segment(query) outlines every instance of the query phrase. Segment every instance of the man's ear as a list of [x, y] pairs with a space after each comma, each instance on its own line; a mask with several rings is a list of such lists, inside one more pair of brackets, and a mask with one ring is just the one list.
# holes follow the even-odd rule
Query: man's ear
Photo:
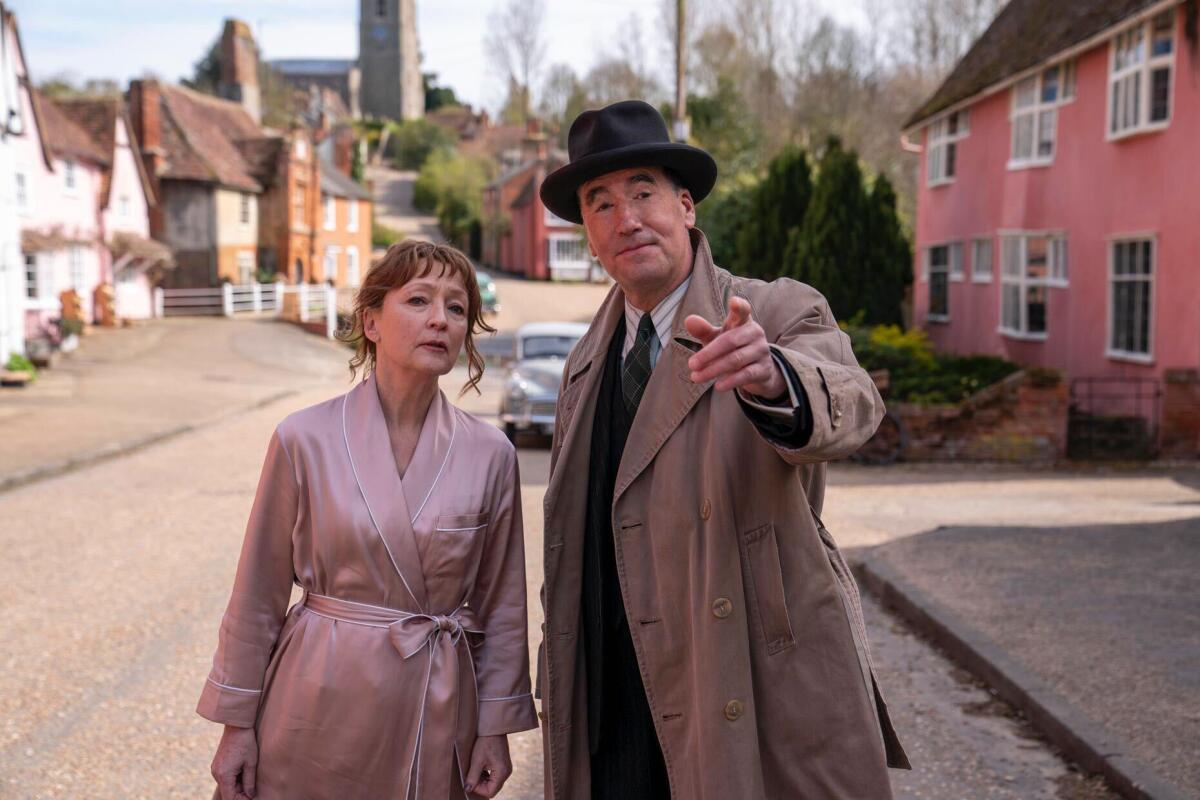
[[696, 223], [696, 217], [695, 204], [689, 190], [685, 188], [679, 191], [679, 199], [684, 211], [684, 218], [685, 224], [688, 229], [694, 228]]

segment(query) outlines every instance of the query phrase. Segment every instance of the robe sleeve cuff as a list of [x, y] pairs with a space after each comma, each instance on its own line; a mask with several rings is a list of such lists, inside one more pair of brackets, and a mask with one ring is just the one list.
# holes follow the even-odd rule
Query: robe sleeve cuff
[[196, 709], [199, 715], [215, 723], [247, 728], [255, 726], [259, 704], [262, 694], [260, 690], [239, 688], [216, 682], [211, 676], [206, 682]]
[[538, 723], [532, 695], [528, 693], [508, 698], [480, 698], [478, 704], [479, 710], [477, 736], [503, 735], [538, 728]]

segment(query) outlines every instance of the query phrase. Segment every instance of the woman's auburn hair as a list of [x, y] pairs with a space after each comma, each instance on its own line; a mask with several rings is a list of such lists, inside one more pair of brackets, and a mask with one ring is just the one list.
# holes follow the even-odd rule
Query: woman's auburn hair
[[474, 334], [482, 332], [494, 333], [495, 329], [482, 318], [482, 300], [474, 268], [467, 256], [452, 246], [416, 240], [407, 240], [390, 246], [384, 256], [369, 268], [356, 295], [352, 323], [349, 329], [338, 335], [340, 339], [354, 347], [355, 353], [348, 363], [352, 380], [362, 367], [364, 379], [376, 368], [376, 345], [364, 333], [364, 313], [368, 308], [380, 308], [388, 292], [404, 285], [413, 279], [423, 277], [439, 269], [439, 276], [456, 276], [461, 279], [468, 295], [467, 328], [464, 345], [468, 361], [469, 379], [460, 392], [460, 396], [472, 388], [479, 394], [478, 384], [484, 372], [484, 362], [475, 345]]

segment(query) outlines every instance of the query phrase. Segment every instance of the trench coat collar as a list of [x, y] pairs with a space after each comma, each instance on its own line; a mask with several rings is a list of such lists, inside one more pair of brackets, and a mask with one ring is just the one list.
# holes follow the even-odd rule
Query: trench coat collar
[[419, 609], [426, 610], [428, 600], [414, 527], [417, 520], [427, 513], [426, 507], [443, 475], [453, 447], [456, 431], [456, 417], [452, 406], [440, 390], [435, 395], [428, 410], [409, 466], [401, 480], [391, 447], [375, 377], [374, 373], [345, 395], [343, 407], [343, 433], [354, 476], [376, 531], [384, 543], [394, 568]]
[[[694, 254], [691, 282], [681, 302], [672, 326], [670, 341], [665, 341], [631, 429], [617, 477], [614, 502], [651, 461], [671, 433], [676, 429], [699, 399], [715, 382], [691, 383], [687, 361], [702, 345], [686, 331], [683, 322], [689, 315], [696, 314], [719, 326], [726, 316], [725, 297], [729, 289], [729, 277], [717, 271], [705, 236], [698, 228], [690, 231]], [[573, 415], [563, 443], [562, 461], [566, 462], [584, 446], [579, 438], [590, 434], [595, 412], [595, 398], [602, 370], [593, 366], [604, 359], [617, 325], [624, 315], [625, 295], [616, 285], [595, 316], [592, 327], [579, 346], [579, 353], [570, 366], [564, 393], [574, 394], [574, 383], [580, 382], [581, 409]], [[547, 506], [553, 504], [565, 475], [573, 472], [565, 463], [556, 469], [547, 492]]]
[[715, 381], [698, 384], [692, 382], [687, 361], [703, 345], [686, 331], [684, 320], [691, 315], [697, 315], [720, 327], [726, 315], [725, 296], [728, 289], [728, 277], [717, 272], [706, 237], [697, 228], [690, 232], [694, 253], [691, 282], [681, 302], [672, 325], [671, 341], [664, 343], [630, 430], [623, 456], [618, 470], [614, 492], [614, 506], [623, 493], [653, 459], [665, 442], [682, 422], [701, 396], [711, 388]]

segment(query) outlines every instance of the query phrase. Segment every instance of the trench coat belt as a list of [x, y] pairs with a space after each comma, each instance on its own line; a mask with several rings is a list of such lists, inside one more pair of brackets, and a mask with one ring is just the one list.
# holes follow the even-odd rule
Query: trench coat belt
[[[410, 612], [338, 599], [309, 592], [301, 603], [316, 614], [351, 623], [386, 628], [392, 645], [406, 661], [422, 653], [428, 654], [422, 699], [416, 720], [416, 741], [405, 796], [418, 798], [450, 798], [450, 765], [456, 761], [460, 779], [464, 779], [476, 733], [478, 718], [478, 690], [470, 647], [482, 641], [483, 633], [472, 610], [465, 606], [445, 615]], [[426, 718], [434, 720], [427, 726]]]

